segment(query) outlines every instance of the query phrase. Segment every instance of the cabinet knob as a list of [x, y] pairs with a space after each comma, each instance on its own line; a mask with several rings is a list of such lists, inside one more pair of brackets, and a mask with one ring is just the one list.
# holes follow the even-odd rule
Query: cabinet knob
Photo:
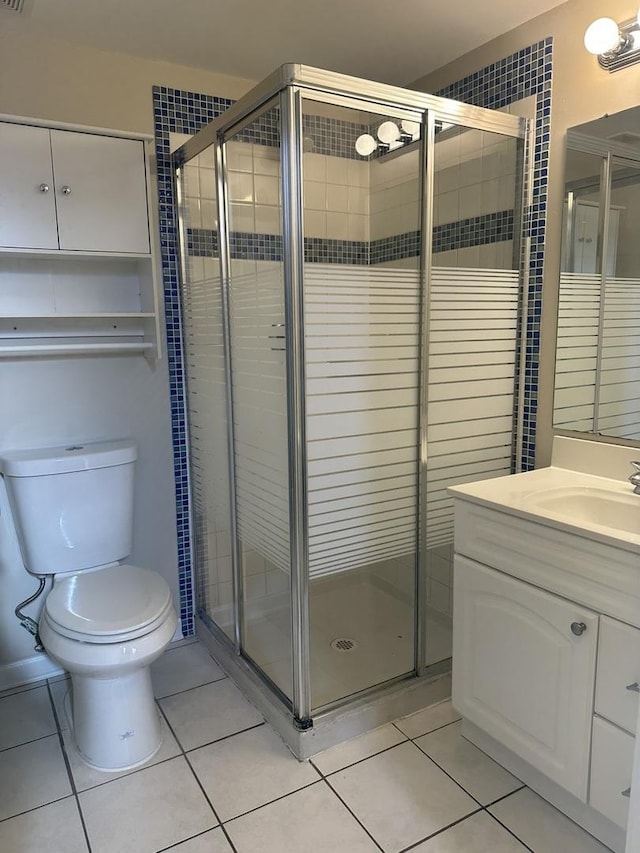
[[638, 693], [640, 693], [640, 685], [637, 681], [633, 683], [626, 686], [626, 690]]
[[61, 190], [64, 195], [70, 195], [71, 193], [71, 187], [67, 185], [63, 185], [65, 186], [62, 186]]
[[39, 184], [39, 189], [41, 193], [48, 193], [50, 188], [48, 184], [44, 183]]
[[572, 622], [570, 627], [573, 634], [577, 636], [581, 636], [587, 629], [587, 625], [582, 622]]
[[631, 792], [631, 787], [628, 787], [628, 788], [622, 791], [621, 790], [621, 795], [626, 798], [630, 798]]

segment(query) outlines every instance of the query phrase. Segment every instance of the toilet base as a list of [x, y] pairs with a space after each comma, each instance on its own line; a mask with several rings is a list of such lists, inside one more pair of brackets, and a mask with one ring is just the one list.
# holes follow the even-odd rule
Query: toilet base
[[82, 759], [94, 769], [109, 772], [120, 772], [133, 769], [145, 763], [155, 755], [162, 745], [162, 731], [159, 713], [153, 695], [149, 667], [144, 667], [114, 679], [98, 678], [71, 673], [72, 688], [65, 698], [65, 710], [67, 714], [75, 745]]

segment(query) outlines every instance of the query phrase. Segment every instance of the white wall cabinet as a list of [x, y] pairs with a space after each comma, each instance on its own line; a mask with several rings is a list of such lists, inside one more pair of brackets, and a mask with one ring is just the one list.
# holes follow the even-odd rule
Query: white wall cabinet
[[454, 566], [454, 597], [453, 702], [460, 712], [537, 769], [584, 801], [588, 798], [589, 752], [598, 628], [598, 614], [457, 555]]
[[151, 200], [147, 152], [148, 138], [66, 126], [43, 126], [26, 119], [0, 118], [0, 357], [140, 352], [153, 358], [159, 355], [158, 289], [153, 234], [150, 224]]

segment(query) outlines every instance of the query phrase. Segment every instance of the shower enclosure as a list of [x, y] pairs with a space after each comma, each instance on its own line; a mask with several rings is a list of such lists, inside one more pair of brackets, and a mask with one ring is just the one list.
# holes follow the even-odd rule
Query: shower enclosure
[[446, 696], [450, 668], [453, 513], [447, 485], [511, 472], [518, 453], [515, 383], [519, 346], [526, 121], [518, 117], [299, 65], [285, 65], [181, 147], [175, 155], [182, 265], [182, 313], [190, 461], [191, 527], [200, 635], [302, 758], [343, 737]]

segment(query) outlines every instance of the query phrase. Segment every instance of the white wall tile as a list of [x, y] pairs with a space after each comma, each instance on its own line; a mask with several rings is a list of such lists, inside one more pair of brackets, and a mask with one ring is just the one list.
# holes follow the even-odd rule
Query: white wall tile
[[340, 212], [347, 212], [348, 208], [348, 189], [346, 185], [328, 184], [326, 190], [326, 199], [327, 211]]
[[324, 182], [305, 180], [304, 185], [304, 204], [305, 210], [313, 210], [326, 211], [326, 185]]

